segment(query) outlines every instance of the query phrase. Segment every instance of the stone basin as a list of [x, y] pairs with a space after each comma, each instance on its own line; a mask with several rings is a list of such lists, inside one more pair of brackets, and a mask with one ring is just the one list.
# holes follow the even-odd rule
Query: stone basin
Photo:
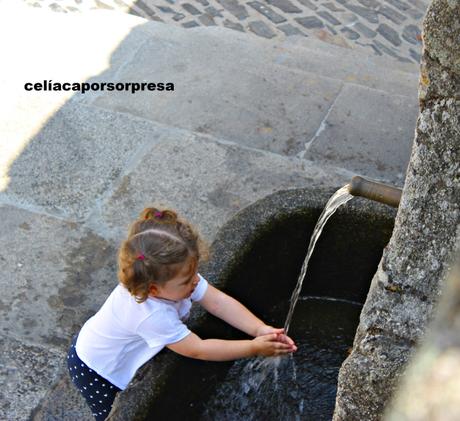
[[[211, 283], [239, 300], [264, 321], [282, 328], [287, 313], [273, 310], [277, 308], [285, 309], [297, 280], [313, 229], [327, 201], [336, 190], [319, 190], [305, 188], [277, 192], [258, 201], [239, 212], [219, 231], [211, 247], [211, 258], [199, 270]], [[366, 298], [372, 278], [377, 269], [383, 250], [391, 237], [396, 209], [360, 198], [355, 198], [338, 209], [326, 225], [315, 247], [301, 292], [303, 297], [327, 297], [329, 303], [336, 299], [338, 303], [363, 304]], [[166, 349], [140, 369], [129, 387], [116, 398], [109, 420], [136, 420], [184, 418], [188, 420], [203, 419], [203, 411], [234, 363], [230, 362], [209, 362], [184, 358]], [[248, 337], [205, 312], [197, 306], [188, 326], [202, 338], [241, 339]], [[351, 346], [359, 315], [359, 309], [348, 323], [353, 330], [345, 345]], [[323, 419], [331, 419], [329, 412]]]

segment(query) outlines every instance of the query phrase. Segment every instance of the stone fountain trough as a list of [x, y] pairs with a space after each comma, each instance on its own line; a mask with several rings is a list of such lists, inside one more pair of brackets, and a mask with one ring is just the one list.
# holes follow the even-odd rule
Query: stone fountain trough
[[[336, 190], [295, 189], [277, 192], [262, 199], [242, 210], [221, 229], [211, 247], [211, 259], [199, 269], [201, 274], [216, 286], [239, 300], [263, 320], [278, 327], [282, 327], [287, 313], [272, 311], [288, 302], [297, 280], [313, 229], [327, 201]], [[355, 306], [364, 303], [383, 251], [391, 236], [396, 210], [358, 197], [338, 209], [326, 225], [313, 253], [300, 296], [329, 297], [353, 302]], [[109, 420], [179, 419], [179, 417], [189, 420], [202, 419], [208, 401], [234, 362], [207, 362], [184, 358], [166, 349], [139, 370], [131, 385], [117, 397]], [[246, 336], [206, 313], [197, 307], [189, 325], [201, 338], [242, 339]], [[335, 397], [333, 384], [328, 406], [320, 419], [331, 419]], [[353, 334], [348, 337], [348, 348], [352, 345], [354, 331], [358, 323], [359, 308], [352, 320], [347, 323], [352, 326]], [[342, 353], [336, 372], [347, 355]], [[299, 339], [292, 333], [294, 341]], [[294, 312], [293, 324], [297, 318]]]

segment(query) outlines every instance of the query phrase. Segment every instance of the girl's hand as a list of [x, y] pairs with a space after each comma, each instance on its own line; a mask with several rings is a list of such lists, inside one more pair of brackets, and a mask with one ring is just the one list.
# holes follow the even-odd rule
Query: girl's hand
[[283, 355], [294, 352], [298, 349], [293, 343], [292, 345], [281, 340], [283, 336], [288, 338], [280, 333], [269, 333], [271, 334], [262, 335], [257, 337], [252, 340], [254, 347], [254, 351], [255, 355], [264, 356], [274, 356]]
[[294, 342], [291, 338], [284, 334], [284, 329], [282, 328], [275, 328], [271, 326], [267, 325], [262, 325], [257, 329], [256, 333], [256, 337], [273, 333], [279, 334], [280, 336], [278, 340], [287, 344], [295, 346]]

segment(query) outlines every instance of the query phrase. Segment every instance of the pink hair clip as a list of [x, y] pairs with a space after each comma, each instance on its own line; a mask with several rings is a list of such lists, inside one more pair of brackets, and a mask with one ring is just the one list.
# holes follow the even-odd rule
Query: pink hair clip
[[137, 258], [139, 260], [144, 260], [145, 258], [145, 257], [142, 253], [138, 255]]
[[154, 214], [155, 217], [162, 218], [163, 216], [163, 212], [161, 211], [156, 211]]

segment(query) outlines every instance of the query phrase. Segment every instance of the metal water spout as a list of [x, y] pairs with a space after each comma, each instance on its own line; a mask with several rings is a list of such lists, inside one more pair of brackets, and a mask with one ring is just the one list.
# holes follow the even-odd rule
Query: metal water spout
[[402, 193], [402, 189], [382, 183], [364, 178], [360, 176], [353, 176], [349, 185], [349, 193], [354, 196], [360, 196], [372, 200], [397, 208], [399, 205]]

